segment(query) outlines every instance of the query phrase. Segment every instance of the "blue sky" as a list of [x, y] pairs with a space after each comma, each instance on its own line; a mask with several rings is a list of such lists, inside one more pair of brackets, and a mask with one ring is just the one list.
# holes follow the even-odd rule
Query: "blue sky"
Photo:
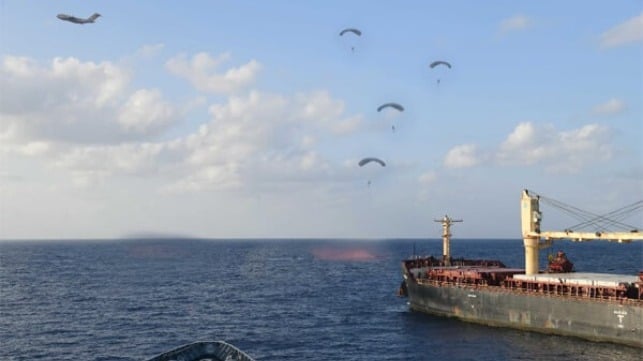
[[[67, 238], [109, 238], [145, 234], [163, 234], [202, 237], [323, 237], [360, 238], [437, 237], [441, 228], [431, 220], [446, 214], [466, 220], [457, 226], [456, 237], [520, 238], [519, 199], [523, 187], [600, 215], [643, 198], [643, 7], [641, 1], [489, 2], [447, 1], [195, 1], [178, 3], [171, 1], [4, 1], [0, 4], [0, 239]], [[544, 208], [544, 228], [557, 230], [576, 223]], [[78, 25], [56, 19], [58, 12], [87, 18], [95, 11], [103, 15], [94, 24]], [[404, 105], [405, 111], [377, 112], [377, 107], [389, 101]], [[380, 157], [387, 165], [356, 165], [361, 158]], [[428, 68], [435, 59], [449, 61], [453, 68]], [[360, 28], [362, 36], [338, 34], [347, 27]], [[640, 216], [625, 221], [640, 227]]]

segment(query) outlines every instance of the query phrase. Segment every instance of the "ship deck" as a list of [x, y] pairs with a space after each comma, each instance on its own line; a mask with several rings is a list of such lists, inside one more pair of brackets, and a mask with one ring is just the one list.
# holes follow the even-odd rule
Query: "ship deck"
[[570, 273], [545, 273], [534, 275], [516, 274], [512, 277], [517, 280], [525, 281], [558, 283], [572, 285], [584, 286], [615, 287], [625, 284], [633, 284], [639, 282], [639, 277], [630, 275], [595, 273], [579, 272], [574, 272]]

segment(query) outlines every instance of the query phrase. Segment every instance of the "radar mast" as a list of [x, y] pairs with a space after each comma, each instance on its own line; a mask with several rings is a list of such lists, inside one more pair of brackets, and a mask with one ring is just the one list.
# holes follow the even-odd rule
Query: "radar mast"
[[446, 215], [441, 219], [436, 219], [433, 221], [437, 222], [442, 223], [443, 232], [442, 236], [443, 242], [443, 261], [446, 266], [450, 266], [451, 264], [450, 239], [451, 235], [450, 228], [453, 223], [460, 222], [464, 221], [461, 219], [453, 219]]

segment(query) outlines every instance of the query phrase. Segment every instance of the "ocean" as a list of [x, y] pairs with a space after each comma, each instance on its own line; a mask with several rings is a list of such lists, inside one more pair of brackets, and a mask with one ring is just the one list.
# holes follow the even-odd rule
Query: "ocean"
[[[223, 340], [236, 346], [258, 361], [285, 360], [594, 360], [641, 360], [643, 350], [619, 345], [477, 325], [413, 312], [408, 309], [407, 299], [395, 296], [401, 281], [400, 260], [413, 255], [441, 254], [441, 240], [256, 240], [132, 239], [89, 241], [0, 241], [0, 360], [145, 360], [179, 345], [202, 340]], [[629, 244], [557, 242], [551, 251], [564, 250], [578, 271], [635, 274], [643, 268], [643, 246], [640, 242]], [[451, 248], [453, 257], [495, 258], [512, 267], [524, 267], [522, 240], [453, 239]]]

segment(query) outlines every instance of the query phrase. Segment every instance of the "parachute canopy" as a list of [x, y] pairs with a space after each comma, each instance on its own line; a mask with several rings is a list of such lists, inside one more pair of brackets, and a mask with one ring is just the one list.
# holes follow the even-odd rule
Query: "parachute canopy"
[[430, 64], [430, 68], [434, 68], [439, 65], [443, 65], [448, 67], [450, 69], [452, 67], [451, 64], [445, 61], [435, 61]]
[[378, 107], [377, 110], [379, 112], [388, 107], [391, 107], [398, 110], [399, 111], [404, 111], [404, 107], [399, 104], [395, 103], [385, 103]]
[[362, 32], [359, 30], [355, 28], [347, 28], [343, 30], [338, 34], [341, 36], [343, 36], [345, 33], [350, 32], [356, 34], [357, 36], [361, 36]]
[[385, 162], [377, 158], [372, 157], [368, 157], [359, 161], [358, 165], [361, 167], [371, 162], [375, 162], [379, 164], [384, 167], [385, 166], [386, 166]]

